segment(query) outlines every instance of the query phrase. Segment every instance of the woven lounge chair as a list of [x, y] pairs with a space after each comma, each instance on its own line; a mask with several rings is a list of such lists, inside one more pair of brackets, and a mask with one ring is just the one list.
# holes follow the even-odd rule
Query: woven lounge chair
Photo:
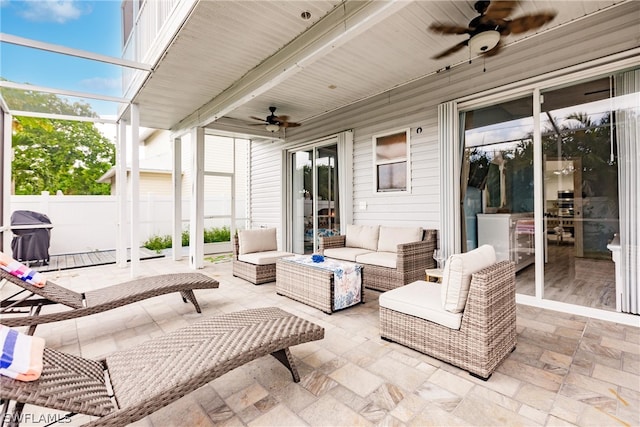
[[19, 412], [25, 403], [47, 408], [91, 415], [98, 417], [86, 425], [95, 426], [123, 426], [149, 415], [237, 367], [255, 359], [270, 354], [289, 369], [296, 383], [300, 379], [288, 348], [294, 345], [324, 338], [324, 328], [275, 307], [267, 307], [236, 312], [209, 318], [163, 336], [153, 339], [133, 348], [115, 352], [99, 362], [45, 348], [43, 373], [38, 380], [31, 382], [18, 381], [8, 377], [0, 377], [0, 400], [18, 402], [18, 408], [4, 418], [20, 420]]
[[[515, 349], [516, 339], [515, 267], [511, 261], [500, 261], [473, 274], [459, 329], [454, 329], [396, 309], [388, 308], [384, 293], [380, 298], [380, 336], [385, 340], [398, 343], [466, 370], [476, 377], [487, 380], [503, 360]], [[414, 286], [419, 289], [437, 285], [417, 282], [408, 286]], [[433, 297], [439, 300], [440, 290]], [[402, 291], [396, 290], [391, 292], [397, 293]]]
[[[201, 312], [199, 305], [194, 294], [194, 289], [213, 289], [219, 286], [219, 282], [201, 273], [166, 274], [136, 279], [82, 293], [78, 293], [49, 281], [41, 289], [26, 282], [4, 270], [0, 269], [0, 281], [7, 280], [23, 289], [1, 301], [0, 323], [8, 327], [30, 326], [29, 334], [33, 334], [36, 326], [40, 324], [76, 318], [109, 310], [149, 298], [169, 293], [180, 292], [184, 301], [190, 301], [194, 305], [197, 312]], [[44, 314], [40, 314], [41, 309], [46, 305], [56, 305], [68, 308], [67, 310]]]

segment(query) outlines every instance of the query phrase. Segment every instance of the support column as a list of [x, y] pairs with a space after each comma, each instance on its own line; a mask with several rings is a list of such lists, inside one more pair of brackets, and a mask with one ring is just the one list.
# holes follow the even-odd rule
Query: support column
[[131, 278], [135, 277], [139, 274], [140, 262], [140, 254], [139, 250], [140, 244], [140, 235], [139, 231], [140, 225], [140, 219], [139, 168], [139, 108], [137, 104], [130, 104], [131, 127], [131, 184], [130, 188], [131, 192], [131, 243], [130, 247], [131, 257]]
[[11, 176], [12, 148], [12, 114], [2, 111], [2, 131], [0, 147], [0, 177], [2, 178], [1, 185], [0, 208], [0, 228], [2, 229], [0, 247], [3, 252], [10, 254], [12, 233], [9, 229], [10, 225], [11, 206], [10, 201], [12, 181]]
[[182, 140], [179, 138], [173, 138], [172, 143], [172, 154], [173, 158], [172, 177], [173, 192], [172, 241], [172, 256], [174, 261], [179, 261], [182, 257], [182, 171]]
[[192, 269], [198, 269], [203, 267], [204, 255], [204, 149], [204, 128], [198, 127], [193, 129], [191, 133], [192, 157], [192, 187], [190, 211], [190, 235], [189, 258], [189, 264]]
[[128, 229], [127, 206], [127, 170], [126, 163], [127, 129], [126, 122], [120, 120], [117, 124], [116, 164], [116, 184], [117, 206], [117, 224], [116, 247], [116, 262], [117, 266], [123, 268], [127, 266], [127, 243]]

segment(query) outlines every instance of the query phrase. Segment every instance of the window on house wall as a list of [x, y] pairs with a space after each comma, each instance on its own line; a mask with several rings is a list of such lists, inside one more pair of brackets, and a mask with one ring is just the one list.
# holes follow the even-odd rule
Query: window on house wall
[[406, 192], [410, 191], [410, 152], [409, 129], [400, 131], [395, 131], [391, 133], [382, 134], [373, 136], [374, 168], [374, 179], [376, 184], [375, 193], [392, 192]]

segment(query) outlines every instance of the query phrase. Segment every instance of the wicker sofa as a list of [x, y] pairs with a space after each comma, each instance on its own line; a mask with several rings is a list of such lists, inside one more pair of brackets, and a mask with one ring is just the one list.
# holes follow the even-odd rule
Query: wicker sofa
[[434, 268], [435, 264], [433, 253], [437, 246], [437, 230], [428, 229], [424, 230], [419, 227], [396, 227], [347, 225], [345, 234], [340, 236], [320, 237], [319, 250], [325, 257], [355, 262], [363, 265], [363, 283], [366, 288], [381, 291], [387, 291], [407, 284], [425, 278], [425, 269]]
[[241, 230], [234, 237], [232, 269], [234, 276], [242, 278], [256, 285], [274, 281], [276, 277], [276, 261], [280, 258], [294, 255], [292, 253], [277, 250], [276, 228], [263, 228], [265, 229]]
[[[443, 284], [418, 281], [401, 288], [383, 293], [380, 297], [380, 334], [383, 339], [401, 344], [461, 368], [486, 381], [499, 365], [516, 346], [515, 268], [511, 261], [495, 262], [469, 275], [470, 269], [456, 273], [448, 272], [445, 264]], [[450, 281], [469, 279], [468, 290], [458, 291], [451, 300], [451, 295], [445, 296]]]

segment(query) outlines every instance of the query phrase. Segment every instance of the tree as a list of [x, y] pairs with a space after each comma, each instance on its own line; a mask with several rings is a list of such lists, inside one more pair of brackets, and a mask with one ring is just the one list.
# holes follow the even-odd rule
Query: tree
[[[54, 193], [60, 190], [65, 194], [82, 195], [105, 195], [110, 193], [110, 185], [95, 182], [115, 163], [115, 146], [101, 134], [92, 122], [86, 122], [14, 116], [12, 145], [14, 152], [14, 158], [12, 164], [12, 177], [15, 187], [15, 194], [25, 195], [38, 194], [43, 191]], [[7, 88], [2, 88], [2, 95], [10, 107], [15, 110], [42, 112], [81, 116], [98, 117], [87, 103], [70, 103], [65, 99], [55, 95]]]

